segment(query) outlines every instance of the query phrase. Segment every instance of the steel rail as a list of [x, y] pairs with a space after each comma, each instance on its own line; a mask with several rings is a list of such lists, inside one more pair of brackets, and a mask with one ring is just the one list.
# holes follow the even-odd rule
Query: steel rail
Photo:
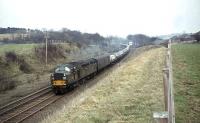
[[[18, 113], [13, 112], [15, 113], [11, 115], [7, 114], [9, 115], [4, 119], [2, 120], [4, 121], [0, 121], [3, 123], [12, 121], [13, 122], [19, 122], [19, 120], [23, 119], [26, 117], [28, 118], [30, 113], [27, 113], [28, 110], [35, 108], [37, 109], [38, 108], [37, 106], [42, 103], [48, 100], [49, 99], [53, 98], [54, 97], [56, 96], [52, 93], [52, 94], [47, 95], [40, 99], [39, 97], [39, 99], [32, 102], [31, 106], [27, 107], [24, 107], [26, 108], [18, 111], [16, 112]], [[20, 117], [21, 115], [22, 117], [23, 115], [23, 117], [17, 119], [17, 117]], [[40, 106], [39, 109], [41, 109]], [[24, 117], [24, 114], [26, 116]]]
[[38, 98], [43, 95], [52, 91], [51, 90], [49, 87], [45, 87], [47, 88], [44, 88], [38, 91], [24, 97], [18, 100], [12, 102], [2, 107], [1, 106], [0, 112], [0, 116], [1, 116], [6, 113], [17, 108], [18, 107], [25, 104], [34, 99]]

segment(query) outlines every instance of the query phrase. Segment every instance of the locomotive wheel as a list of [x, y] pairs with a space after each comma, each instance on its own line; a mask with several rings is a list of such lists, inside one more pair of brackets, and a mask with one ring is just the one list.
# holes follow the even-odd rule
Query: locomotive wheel
[[86, 80], [85, 79], [85, 78], [81, 80], [80, 83], [83, 84], [84, 84]]
[[64, 94], [65, 92], [65, 90], [64, 89], [60, 89], [59, 93], [60, 91], [60, 94]]
[[53, 91], [57, 96], [59, 93], [58, 89], [53, 89]]
[[65, 89], [53, 89], [53, 91], [56, 95], [63, 94], [65, 93]]

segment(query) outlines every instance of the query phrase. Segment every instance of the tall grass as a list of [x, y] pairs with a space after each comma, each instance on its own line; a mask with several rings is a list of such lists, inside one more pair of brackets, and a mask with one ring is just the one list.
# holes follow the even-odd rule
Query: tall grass
[[175, 107], [176, 119], [176, 123], [199, 123], [200, 121], [200, 44], [178, 44], [172, 46], [173, 64], [174, 77], [175, 91]]

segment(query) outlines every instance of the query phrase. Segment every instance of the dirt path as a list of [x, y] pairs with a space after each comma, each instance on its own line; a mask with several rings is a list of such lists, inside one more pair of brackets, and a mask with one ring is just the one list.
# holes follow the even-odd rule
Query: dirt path
[[[164, 60], [165, 48], [154, 48], [137, 55], [133, 54], [124, 62], [119, 63], [112, 68], [108, 70], [96, 77], [87, 84], [76, 89], [71, 93], [67, 94], [66, 97], [60, 100], [45, 111], [37, 116], [35, 116], [35, 120], [45, 119], [41, 122], [45, 123], [53, 122], [52, 123], [58, 122], [62, 123], [63, 122], [87, 123], [100, 122], [127, 122], [144, 123], [153, 122], [152, 115], [154, 111], [162, 111], [164, 108], [162, 81], [162, 69], [164, 64]], [[140, 49], [134, 53], [136, 54], [145, 49]], [[30, 122], [34, 120], [33, 118]]]

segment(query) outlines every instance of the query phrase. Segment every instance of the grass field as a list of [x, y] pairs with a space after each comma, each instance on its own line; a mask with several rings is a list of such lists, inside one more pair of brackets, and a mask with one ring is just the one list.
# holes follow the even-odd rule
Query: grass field
[[120, 65], [118, 64], [115, 70], [98, 82], [96, 86], [92, 89], [80, 94], [80, 97], [75, 101], [71, 107], [64, 106], [62, 110], [55, 112], [56, 114], [52, 116], [43, 121], [44, 123], [55, 122], [61, 123], [65, 122], [74, 123], [103, 123], [107, 122], [120, 123], [153, 123], [153, 111], [163, 111], [164, 109], [163, 93], [162, 74], [162, 69], [164, 64], [165, 48], [158, 48], [156, 49], [152, 49], [141, 54], [136, 57], [137, 58], [132, 57], [125, 63]]
[[199, 123], [200, 121], [200, 44], [176, 44], [178, 45], [173, 45], [172, 49], [173, 61], [173, 69], [175, 89], [175, 105], [176, 119], [176, 123]]
[[31, 54], [33, 50], [34, 47], [38, 45], [39, 44], [3, 44], [5, 45], [0, 45], [0, 55], [4, 54], [5, 52], [12, 51], [16, 52], [18, 54]]

